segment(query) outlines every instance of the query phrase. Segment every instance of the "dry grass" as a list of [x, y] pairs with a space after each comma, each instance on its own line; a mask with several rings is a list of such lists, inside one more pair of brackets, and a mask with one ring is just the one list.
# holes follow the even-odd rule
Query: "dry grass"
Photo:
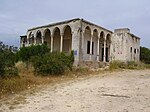
[[[78, 68], [74, 68], [73, 71], [65, 71], [67, 72], [63, 75], [58, 76], [53, 75], [47, 76], [40, 76], [35, 75], [33, 71], [33, 67], [31, 67], [31, 65], [29, 70], [27, 70], [24, 63], [20, 62], [16, 64], [17, 69], [18, 67], [19, 73], [19, 77], [11, 78], [0, 78], [0, 99], [8, 95], [17, 93], [18, 92], [34, 88], [40, 85], [52, 84], [60, 83], [72, 80], [83, 77], [85, 77], [97, 74], [102, 74], [102, 75], [107, 72], [116, 72], [124, 70], [122, 69], [112, 69], [104, 71], [91, 71], [88, 69]], [[149, 67], [148, 65], [147, 69]], [[31, 94], [33, 94], [32, 92]]]
[[18, 67], [19, 73], [19, 77], [11, 78], [5, 78], [1, 79], [0, 77], [0, 99], [8, 95], [17, 93], [18, 92], [30, 89], [39, 85], [53, 84], [58, 83], [64, 82], [70, 80], [72, 80], [79, 77], [84, 77], [92, 74], [92, 75], [96, 73], [97, 72], [90, 71], [87, 69], [77, 68], [79, 69], [73, 69], [73, 71], [67, 71], [64, 75], [60, 76], [54, 76], [54, 75], [43, 77], [45, 76], [36, 76], [33, 71], [33, 70], [32, 66], [28, 71], [26, 68], [24, 63], [20, 62], [16, 64], [17, 69]]

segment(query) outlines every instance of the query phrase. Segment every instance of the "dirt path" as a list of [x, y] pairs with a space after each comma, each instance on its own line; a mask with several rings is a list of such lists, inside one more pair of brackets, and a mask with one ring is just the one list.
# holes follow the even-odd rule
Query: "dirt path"
[[95, 76], [69, 82], [61, 84], [56, 84], [58, 85], [44, 87], [43, 89], [38, 92], [32, 94], [32, 92], [28, 95], [17, 95], [9, 100], [10, 101], [6, 101], [0, 102], [0, 112], [150, 112], [150, 70], [144, 70], [140, 71], [137, 70], [133, 71], [128, 71], [112, 73], [107, 73], [103, 75], [105, 76], [97, 75]]

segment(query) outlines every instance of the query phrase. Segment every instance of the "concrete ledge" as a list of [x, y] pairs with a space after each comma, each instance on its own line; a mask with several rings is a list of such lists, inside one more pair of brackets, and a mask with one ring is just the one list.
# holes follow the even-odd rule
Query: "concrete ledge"
[[109, 66], [109, 63], [107, 62], [93, 61], [84, 61], [79, 63], [79, 67], [92, 69], [105, 68], [107, 66]]

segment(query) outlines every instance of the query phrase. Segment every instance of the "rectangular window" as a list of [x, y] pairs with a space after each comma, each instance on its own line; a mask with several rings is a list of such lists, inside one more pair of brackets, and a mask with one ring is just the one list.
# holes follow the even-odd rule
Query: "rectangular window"
[[[90, 54], [90, 41], [87, 41], [87, 54]], [[94, 42], [92, 42], [92, 54], [94, 54]]]
[[87, 54], [90, 54], [90, 41], [87, 41]]
[[139, 49], [137, 49], [137, 53], [139, 53]]
[[130, 53], [132, 53], [132, 46], [130, 49]]
[[136, 54], [136, 49], [134, 49], [134, 53]]
[[94, 54], [94, 42], [92, 42], [92, 54]]

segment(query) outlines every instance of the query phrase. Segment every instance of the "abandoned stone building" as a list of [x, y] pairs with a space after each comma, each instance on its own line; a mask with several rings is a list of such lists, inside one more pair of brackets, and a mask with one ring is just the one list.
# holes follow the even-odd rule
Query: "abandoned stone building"
[[58, 51], [56, 52], [61, 52], [70, 53], [72, 49], [73, 50], [75, 59], [74, 66], [83, 65], [86, 63], [108, 63], [114, 60], [129, 61], [139, 61], [140, 49], [140, 38], [131, 33], [129, 29], [127, 28], [115, 29], [114, 32], [100, 26], [87, 21], [86, 20], [77, 18], [77, 19], [68, 20], [68, 21], [59, 22], [43, 26], [35, 27], [27, 30], [27, 35], [23, 36], [21, 36], [20, 41], [21, 48], [22, 47], [24, 47], [32, 45], [42, 44], [46, 44], [51, 50], [51, 52]]

